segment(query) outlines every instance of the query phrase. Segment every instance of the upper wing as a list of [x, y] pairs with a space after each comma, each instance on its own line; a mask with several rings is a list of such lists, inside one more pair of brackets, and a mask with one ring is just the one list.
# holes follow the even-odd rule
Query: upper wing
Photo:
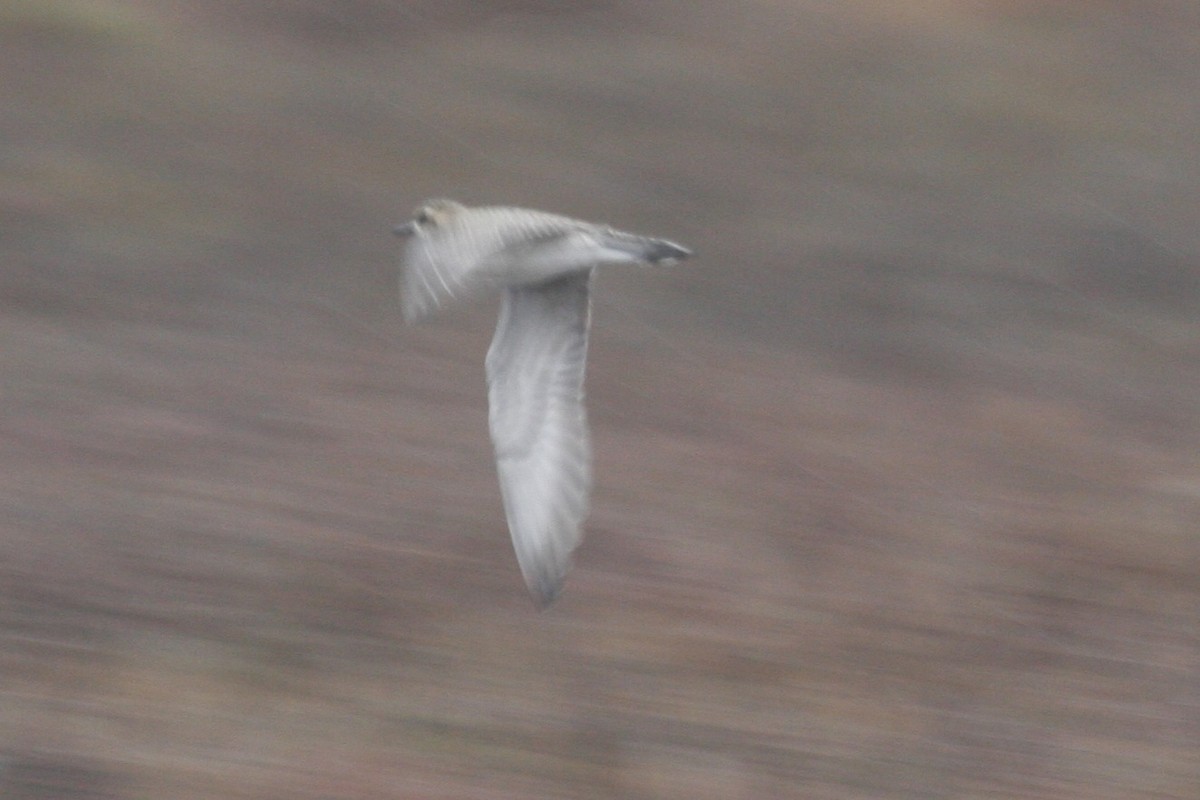
[[553, 242], [577, 230], [581, 224], [566, 217], [523, 209], [502, 207], [486, 207], [462, 210], [437, 228], [422, 229], [410, 238], [405, 247], [401, 283], [403, 312], [407, 320], [413, 321], [438, 308], [451, 298], [506, 283], [505, 266], [520, 263], [530, 249], [543, 242]]
[[489, 421], [507, 519], [520, 566], [529, 588], [543, 605], [556, 597], [570, 565], [571, 554], [582, 538], [582, 523], [587, 514], [591, 482], [591, 456], [583, 398], [583, 383], [587, 349], [590, 272], [582, 272], [535, 287], [508, 289], [503, 299], [499, 323], [486, 360], [489, 389]]

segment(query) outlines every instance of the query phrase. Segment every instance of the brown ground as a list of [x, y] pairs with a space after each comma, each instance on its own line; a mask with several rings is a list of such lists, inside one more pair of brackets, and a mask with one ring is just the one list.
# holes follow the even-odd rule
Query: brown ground
[[[0, 798], [255, 798], [1178, 798], [1200, 798], [1200, 11], [1194, 2], [492, 2], [111, 2], [8, 0], [0, 8]], [[539, 206], [682, 240], [700, 255], [675, 270], [612, 272], [599, 280], [588, 396], [597, 452], [594, 512], [564, 597], [546, 614], [532, 609], [508, 543], [486, 438], [482, 364], [495, 304], [473, 303], [411, 330], [399, 322], [392, 225], [426, 195]]]

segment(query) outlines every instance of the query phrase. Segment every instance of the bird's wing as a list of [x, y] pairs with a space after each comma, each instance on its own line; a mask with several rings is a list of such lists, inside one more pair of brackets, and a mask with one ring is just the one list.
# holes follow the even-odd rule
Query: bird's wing
[[410, 238], [404, 251], [401, 285], [403, 311], [407, 320], [414, 321], [443, 305], [449, 299], [504, 284], [503, 264], [519, 263], [533, 249], [544, 243], [552, 243], [569, 236], [583, 224], [574, 220], [547, 213], [507, 207], [487, 207], [461, 210], [441, 228], [420, 231]]
[[570, 566], [571, 554], [582, 538], [582, 523], [587, 514], [591, 481], [591, 458], [583, 395], [589, 319], [589, 272], [582, 272], [534, 287], [508, 288], [503, 299], [499, 323], [486, 360], [489, 389], [489, 421], [507, 519], [520, 567], [530, 590], [544, 606], [555, 598]]

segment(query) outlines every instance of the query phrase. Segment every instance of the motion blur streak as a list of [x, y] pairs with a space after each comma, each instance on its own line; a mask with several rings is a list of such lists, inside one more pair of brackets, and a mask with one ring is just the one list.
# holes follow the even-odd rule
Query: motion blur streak
[[[984, 797], [1195, 800], [1200, 794], [1200, 418], [1200, 4], [1091, 2], [501, 2], [47, 2], [0, 2], [0, 798], [86, 798], [895, 798]], [[545, 614], [531, 613], [508, 539], [490, 451], [480, 360], [496, 320], [493, 303], [468, 304], [410, 329], [400, 319], [392, 225], [420, 199], [447, 194], [471, 205], [514, 203], [674, 238], [702, 254], [679, 273], [612, 271], [598, 275], [587, 383], [597, 484], [567, 593]]]

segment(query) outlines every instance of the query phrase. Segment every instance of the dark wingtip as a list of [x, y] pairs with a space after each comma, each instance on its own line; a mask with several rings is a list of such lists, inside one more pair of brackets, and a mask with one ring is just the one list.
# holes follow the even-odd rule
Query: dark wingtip
[[539, 611], [544, 611], [550, 607], [558, 597], [562, 590], [563, 586], [563, 582], [559, 581], [556, 583], [545, 583], [541, 584], [536, 587], [530, 587], [531, 591], [530, 593], [534, 603]]
[[658, 263], [664, 261], [676, 261], [683, 260], [693, 255], [692, 251], [676, 243], [665, 240], [656, 240], [647, 255], [648, 260], [652, 263]]
[[538, 610], [543, 611], [553, 604], [560, 594], [564, 586], [566, 574], [553, 571], [546, 571], [526, 581], [532, 599]]

